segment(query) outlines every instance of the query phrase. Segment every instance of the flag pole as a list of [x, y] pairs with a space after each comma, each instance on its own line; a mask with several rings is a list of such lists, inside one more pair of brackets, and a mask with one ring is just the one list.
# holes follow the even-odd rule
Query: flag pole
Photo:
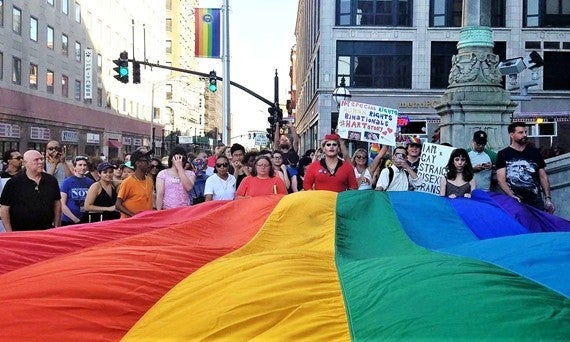
[[223, 10], [224, 16], [223, 24], [222, 45], [223, 80], [223, 102], [222, 125], [222, 141], [227, 147], [230, 143], [231, 125], [230, 100], [230, 60], [229, 37], [229, 0], [224, 0]]

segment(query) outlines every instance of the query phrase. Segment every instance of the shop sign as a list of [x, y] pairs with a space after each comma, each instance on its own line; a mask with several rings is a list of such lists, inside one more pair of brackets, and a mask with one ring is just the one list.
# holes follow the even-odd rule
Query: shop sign
[[142, 139], [138, 138], [133, 138], [133, 145], [137, 147], [143, 146], [142, 145]]
[[87, 133], [86, 136], [86, 143], [91, 144], [100, 144], [100, 134]]
[[33, 140], [40, 140], [47, 141], [51, 140], [51, 132], [49, 128], [39, 127], [30, 127], [30, 139]]
[[62, 131], [61, 134], [61, 141], [64, 142], [73, 142], [77, 143], [79, 139], [78, 138], [78, 132], [76, 131]]
[[0, 123], [0, 137], [9, 138], [20, 138], [20, 126], [15, 124], [12, 124]]

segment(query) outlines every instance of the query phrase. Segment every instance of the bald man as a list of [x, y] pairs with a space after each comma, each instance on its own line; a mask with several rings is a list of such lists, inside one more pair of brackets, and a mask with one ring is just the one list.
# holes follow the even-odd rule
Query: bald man
[[44, 158], [41, 153], [35, 150], [29, 150], [23, 154], [23, 165], [25, 171], [8, 180], [2, 192], [0, 199], [0, 216], [7, 232], [14, 231], [37, 230], [46, 229], [61, 226], [61, 197], [57, 179], [53, 176], [47, 173], [43, 172], [44, 166]]

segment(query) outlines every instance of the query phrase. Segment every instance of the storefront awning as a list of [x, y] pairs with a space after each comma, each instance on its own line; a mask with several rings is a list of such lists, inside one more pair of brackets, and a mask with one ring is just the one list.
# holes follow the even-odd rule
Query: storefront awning
[[122, 143], [117, 139], [108, 139], [108, 141], [107, 145], [112, 148], [120, 148], [122, 147]]

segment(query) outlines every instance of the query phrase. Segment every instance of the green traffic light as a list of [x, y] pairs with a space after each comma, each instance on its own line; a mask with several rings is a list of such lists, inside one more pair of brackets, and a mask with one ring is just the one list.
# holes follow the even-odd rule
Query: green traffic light
[[121, 77], [128, 76], [128, 67], [120, 67], [119, 69], [119, 73]]
[[209, 89], [211, 92], [215, 92], [217, 90], [217, 86], [215, 84], [211, 84], [209, 85]]

